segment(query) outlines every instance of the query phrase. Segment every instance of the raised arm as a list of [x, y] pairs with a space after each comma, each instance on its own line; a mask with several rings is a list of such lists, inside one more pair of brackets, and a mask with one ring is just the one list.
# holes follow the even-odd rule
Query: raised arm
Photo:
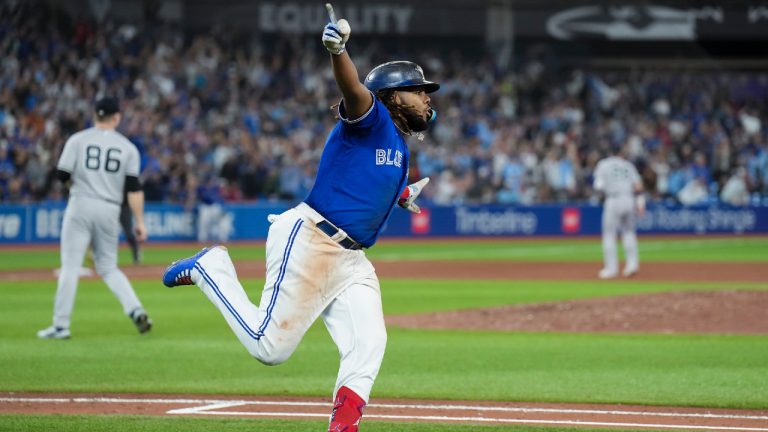
[[343, 97], [346, 119], [357, 119], [369, 110], [373, 102], [373, 97], [371, 93], [360, 81], [357, 69], [345, 48], [345, 44], [351, 34], [351, 28], [346, 20], [342, 19], [337, 22], [331, 4], [326, 4], [329, 13], [330, 23], [326, 25], [323, 31], [322, 41], [327, 50], [331, 53], [331, 61], [335, 79]]
[[345, 51], [338, 55], [331, 55], [334, 75], [338, 86], [342, 93], [347, 119], [357, 119], [367, 112], [370, 108], [373, 101], [372, 94], [359, 80], [357, 70], [348, 53]]

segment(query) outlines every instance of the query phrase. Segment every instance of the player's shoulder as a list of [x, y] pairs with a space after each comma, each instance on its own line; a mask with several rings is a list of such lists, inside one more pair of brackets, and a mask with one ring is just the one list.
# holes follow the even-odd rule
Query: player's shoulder
[[94, 128], [88, 128], [81, 130], [71, 135], [69, 139], [67, 140], [70, 141], [75, 142], [80, 141], [92, 134]]
[[136, 145], [127, 137], [120, 132], [114, 129], [109, 131], [110, 139], [113, 144], [119, 145], [129, 150], [134, 150], [138, 151]]
[[621, 158], [621, 162], [626, 165], [634, 168], [635, 167], [635, 163], [629, 159]]
[[128, 144], [135, 147], [131, 140], [120, 132], [115, 130], [113, 132], [115, 135], [117, 137], [126, 144]]
[[596, 169], [604, 166], [610, 163], [610, 157], [599, 159], [596, 165]]
[[345, 128], [367, 129], [374, 127], [382, 121], [387, 119], [391, 120], [389, 112], [383, 102], [371, 92], [372, 102], [367, 111], [357, 118], [348, 118], [343, 101], [338, 105], [338, 116]]
[[606, 163], [606, 164], [617, 165], [622, 165], [628, 163], [628, 161], [620, 156], [614, 155], [610, 156], [605, 159]]

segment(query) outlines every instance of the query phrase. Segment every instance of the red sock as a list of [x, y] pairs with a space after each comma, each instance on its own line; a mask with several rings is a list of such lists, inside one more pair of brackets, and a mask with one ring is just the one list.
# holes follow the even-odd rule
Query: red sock
[[332, 413], [328, 432], [357, 432], [359, 423], [363, 413], [363, 409], [367, 404], [354, 392], [343, 385], [337, 392]]

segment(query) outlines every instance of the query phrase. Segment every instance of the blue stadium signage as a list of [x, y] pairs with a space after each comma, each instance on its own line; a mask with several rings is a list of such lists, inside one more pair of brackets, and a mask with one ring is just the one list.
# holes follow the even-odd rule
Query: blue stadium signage
[[[477, 236], [489, 236], [596, 235], [600, 234], [601, 207], [585, 205], [567, 206], [553, 204], [530, 206], [423, 206], [422, 214], [413, 214], [396, 208], [382, 233], [382, 237]], [[653, 234], [716, 234], [768, 233], [768, 206], [731, 207], [719, 205], [699, 207], [652, 205], [644, 217], [638, 219], [638, 232]], [[49, 204], [11, 205], [0, 207], [0, 243], [34, 243], [55, 242], [59, 240], [65, 205], [61, 203]], [[194, 240], [197, 236], [197, 212], [179, 205], [161, 204], [148, 204], [145, 214], [145, 221], [151, 240], [160, 241]], [[269, 205], [247, 204], [224, 205], [224, 212], [229, 240], [265, 240], [269, 228], [268, 215], [281, 213], [290, 206], [286, 203], [270, 203]]]

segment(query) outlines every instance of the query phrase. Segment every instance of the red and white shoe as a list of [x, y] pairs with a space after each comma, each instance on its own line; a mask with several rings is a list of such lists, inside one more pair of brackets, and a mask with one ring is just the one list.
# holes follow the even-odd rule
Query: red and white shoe
[[366, 404], [357, 394], [343, 385], [337, 392], [333, 410], [331, 416], [328, 432], [358, 432], [359, 428], [359, 424]]

